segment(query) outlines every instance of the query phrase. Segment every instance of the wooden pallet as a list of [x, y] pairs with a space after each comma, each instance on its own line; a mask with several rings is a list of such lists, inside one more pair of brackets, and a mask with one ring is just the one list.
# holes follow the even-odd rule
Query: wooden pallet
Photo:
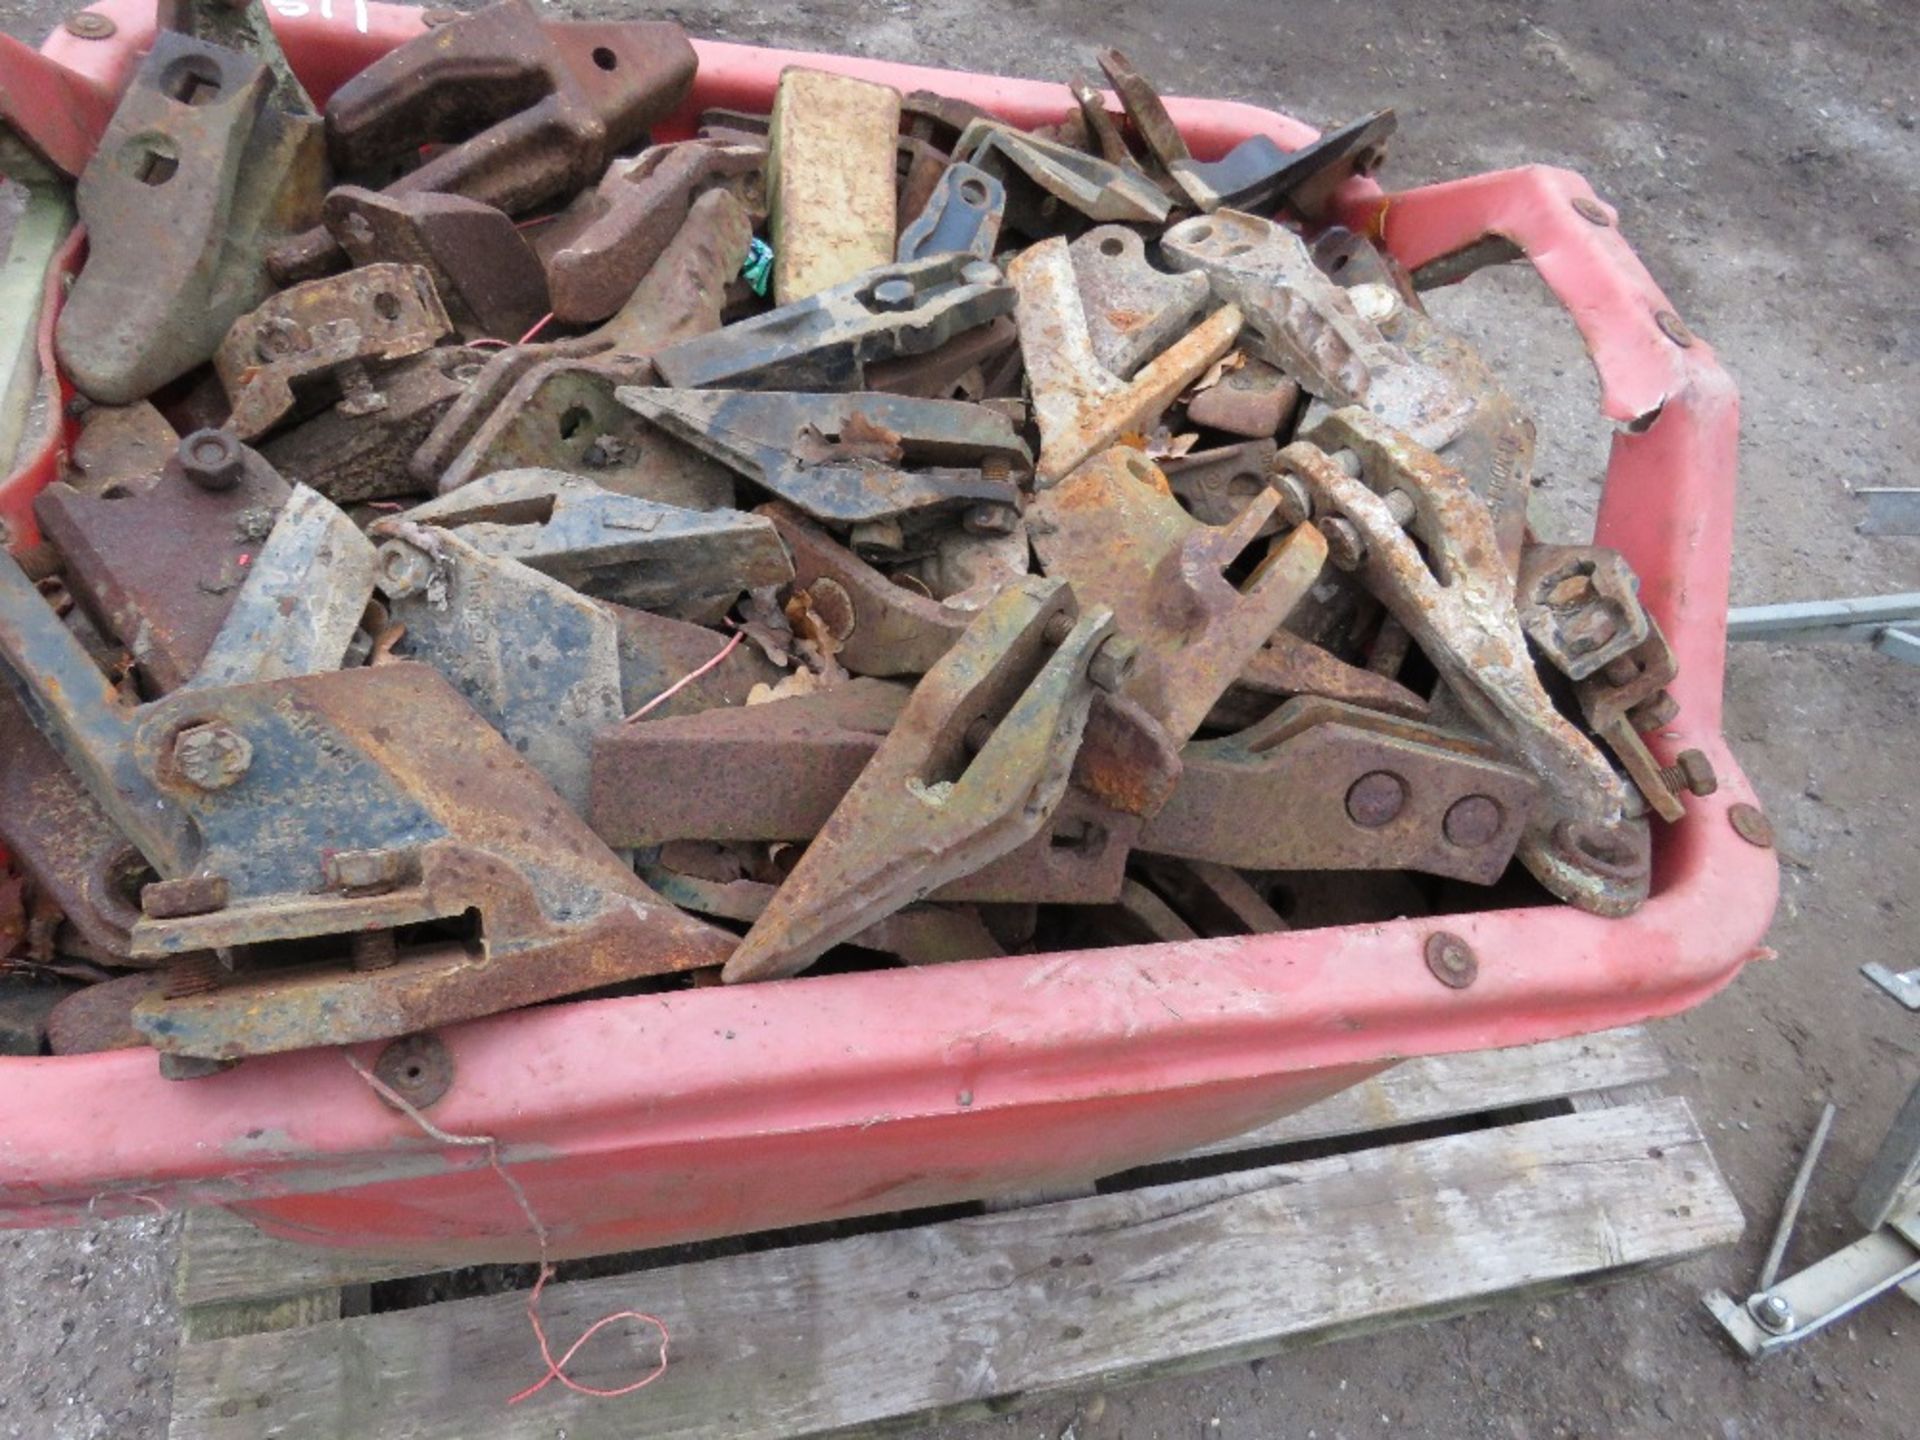
[[[1415, 1061], [1256, 1132], [1106, 1185], [1099, 1194], [912, 1225], [897, 1216], [723, 1253], [547, 1287], [542, 1310], [558, 1350], [601, 1314], [633, 1308], [661, 1315], [673, 1329], [670, 1367], [656, 1385], [617, 1400], [587, 1398], [553, 1386], [510, 1410], [506, 1397], [541, 1374], [520, 1291], [366, 1314], [369, 1284], [418, 1273], [419, 1266], [273, 1242], [223, 1211], [190, 1216], [179, 1278], [185, 1319], [174, 1389], [173, 1440], [336, 1440], [650, 1436], [767, 1440], [892, 1428], [1005, 1409], [1023, 1398], [1239, 1361], [1302, 1344], [1477, 1307], [1503, 1295], [1568, 1288], [1670, 1261], [1737, 1238], [1742, 1217], [1684, 1101], [1651, 1091], [1666, 1064], [1644, 1031], [1629, 1030], [1521, 1049]], [[615, 1387], [643, 1374], [653, 1349], [604, 1332], [569, 1370], [582, 1383]]]

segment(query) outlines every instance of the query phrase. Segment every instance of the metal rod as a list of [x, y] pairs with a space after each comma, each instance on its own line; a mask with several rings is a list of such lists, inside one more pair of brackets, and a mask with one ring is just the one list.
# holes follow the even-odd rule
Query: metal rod
[[1873, 643], [1885, 629], [1920, 622], [1920, 593], [1908, 593], [1822, 601], [1796, 602], [1736, 608], [1728, 616], [1728, 639], [1749, 641], [1844, 640]]
[[1757, 1290], [1762, 1293], [1771, 1289], [1776, 1279], [1813, 1174], [1828, 1137], [1837, 1107], [1829, 1101], [1825, 1106], [1817, 1123], [1787, 1197], [1761, 1272]]

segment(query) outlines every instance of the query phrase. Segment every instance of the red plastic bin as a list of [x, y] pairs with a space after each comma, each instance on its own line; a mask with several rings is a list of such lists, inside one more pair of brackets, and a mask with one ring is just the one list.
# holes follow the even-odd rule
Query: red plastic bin
[[[456, 1079], [430, 1115], [446, 1132], [491, 1136], [550, 1233], [553, 1255], [610, 1251], [1076, 1183], [1242, 1131], [1331, 1093], [1402, 1057], [1523, 1044], [1672, 1014], [1705, 999], [1756, 955], [1778, 892], [1775, 855], [1737, 835], [1728, 811], [1756, 799], [1720, 735], [1737, 425], [1737, 393], [1706, 343], [1689, 335], [1585, 183], [1571, 172], [1533, 167], [1388, 195], [1361, 181], [1341, 192], [1341, 219], [1383, 240], [1410, 267], [1496, 234], [1522, 249], [1576, 320], [1601, 376], [1604, 413], [1617, 423], [1597, 539], [1626, 553], [1680, 661], [1678, 720], [1650, 743], [1665, 764], [1684, 747], [1706, 752], [1722, 782], [1656, 835], [1653, 897], [1635, 916], [1607, 921], [1559, 905], [1446, 917], [1479, 955], [1478, 981], [1462, 991], [1440, 985], [1423, 962], [1429, 920], [1036, 956], [553, 1005], [447, 1029]], [[284, 1237], [443, 1260], [535, 1255], [538, 1243], [482, 1147], [443, 1146], [380, 1102], [337, 1050], [252, 1059], [231, 1072], [184, 1084], [161, 1080], [150, 1051], [0, 1061], [0, 1224], [41, 1225], [163, 1206], [226, 1204]], [[105, 0], [118, 34], [104, 43], [57, 32], [41, 51], [0, 46], [0, 108], [81, 162], [152, 31], [152, 0]], [[769, 108], [780, 69], [796, 62], [965, 97], [1023, 125], [1057, 121], [1073, 102], [1058, 85], [706, 42], [692, 97], [662, 135], [686, 134], [702, 107]], [[423, 27], [419, 10], [338, 0], [276, 0], [276, 29], [315, 96]], [[1254, 132], [1295, 148], [1315, 135], [1301, 122], [1245, 104], [1172, 99], [1168, 106], [1198, 156], [1212, 158]], [[0, 485], [0, 512], [29, 536], [28, 499], [51, 475], [63, 437], [55, 428], [37, 462]], [[54, 275], [42, 329], [43, 364], [60, 287]]]

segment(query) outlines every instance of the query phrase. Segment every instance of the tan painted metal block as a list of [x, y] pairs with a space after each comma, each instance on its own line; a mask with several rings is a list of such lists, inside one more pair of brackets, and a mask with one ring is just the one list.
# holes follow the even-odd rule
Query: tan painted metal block
[[769, 176], [772, 199], [771, 232], [774, 254], [774, 294], [777, 304], [791, 303], [841, 283], [866, 270], [893, 261], [896, 230], [895, 153], [902, 97], [893, 88], [821, 71], [789, 67], [780, 77], [772, 120]]

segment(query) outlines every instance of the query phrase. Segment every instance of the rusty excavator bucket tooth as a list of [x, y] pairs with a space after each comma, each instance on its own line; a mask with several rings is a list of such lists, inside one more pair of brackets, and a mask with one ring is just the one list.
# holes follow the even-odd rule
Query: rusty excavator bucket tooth
[[[384, 187], [388, 193], [441, 192], [460, 194], [517, 215], [596, 180], [612, 157], [632, 146], [686, 97], [698, 62], [681, 27], [666, 21], [585, 22], [543, 20], [529, 0], [501, 1], [431, 29], [368, 64], [336, 89], [326, 106], [327, 145], [336, 172], [352, 180], [370, 176], [435, 145], [435, 153]], [[308, 279], [337, 267], [342, 254], [330, 234], [317, 227], [274, 248], [273, 272], [283, 284]]]
[[501, 471], [375, 526], [375, 534], [397, 534], [404, 525], [430, 525], [450, 530], [482, 554], [520, 563], [591, 597], [698, 622], [718, 621], [745, 590], [785, 584], [794, 572], [774, 525], [766, 518], [729, 509], [693, 511], [606, 490], [592, 481], [556, 470]]
[[1168, 197], [1134, 167], [1125, 167], [991, 119], [976, 119], [962, 132], [952, 151], [953, 159], [979, 168], [1008, 186], [1008, 225], [1021, 233], [1038, 237], [1058, 233], [1058, 214], [1063, 208], [1093, 222], [1164, 224], [1172, 210]]
[[780, 74], [768, 132], [768, 181], [771, 200], [772, 292], [777, 305], [786, 306], [836, 288], [893, 259], [897, 227], [896, 154], [900, 128], [901, 96], [894, 88], [855, 77], [792, 65]]
[[85, 397], [106, 405], [130, 405], [209, 359], [236, 320], [267, 298], [272, 288], [265, 255], [272, 242], [317, 219], [325, 182], [324, 143], [318, 119], [284, 111], [273, 104], [274, 76], [259, 59], [163, 29], [138, 67], [78, 184], [75, 203], [88, 235], [88, 256], [57, 319], [54, 344], [63, 370]]
[[1142, 366], [1131, 379], [1123, 379], [1100, 364], [1067, 241], [1056, 237], [1027, 248], [1007, 269], [1019, 296], [1016, 320], [1041, 440], [1036, 483], [1050, 486], [1128, 432], [1147, 432], [1174, 401], [1232, 347], [1242, 327], [1241, 310], [1227, 304]]
[[856, 390], [863, 387], [868, 365], [932, 352], [955, 337], [1014, 311], [1015, 294], [996, 265], [965, 255], [942, 255], [875, 268], [843, 283], [705, 335], [669, 345], [654, 357], [664, 383], [679, 388], [747, 388], [773, 390]]
[[133, 956], [170, 962], [169, 984], [134, 1005], [134, 1026], [165, 1055], [201, 1061], [390, 1037], [636, 978], [720, 963], [733, 937], [674, 909], [640, 882], [502, 738], [431, 668], [401, 663], [182, 692], [136, 708], [125, 705], [10, 557], [0, 557], [0, 671], [27, 700], [30, 714], [159, 876], [154, 909], [130, 927]]
[[622, 403], [669, 434], [721, 462], [825, 525], [844, 528], [952, 514], [971, 529], [1001, 531], [1011, 528], [1020, 504], [1018, 481], [1031, 472], [1031, 456], [1005, 417], [983, 407], [957, 402], [870, 393], [853, 395], [715, 390], [678, 390], [634, 387], [617, 392]]
[[[1139, 651], [1126, 692], [1152, 714], [1178, 742], [1192, 737], [1210, 710], [1279, 628], [1318, 576], [1326, 556], [1326, 542], [1310, 523], [1302, 523], [1271, 545], [1259, 538], [1281, 503], [1278, 493], [1265, 489], [1226, 527], [1203, 526], [1178, 503], [1158, 468], [1137, 451], [1120, 446], [1093, 458], [1036, 497], [1028, 514], [1029, 531], [1044, 574], [1070, 582], [1077, 597], [1112, 611], [1117, 627]], [[1246, 582], [1236, 586], [1226, 574], [1250, 548], [1265, 552]]]
[[1103, 610], [1076, 619], [1072, 591], [1063, 583], [1030, 579], [1004, 591], [984, 608], [961, 640], [916, 686], [898, 721], [728, 962], [722, 976], [732, 982], [789, 976], [875, 921], [1018, 848], [1045, 831], [1067, 790], [1095, 688], [1114, 689], [1124, 680], [1126, 653], [1114, 644], [1111, 619]]

